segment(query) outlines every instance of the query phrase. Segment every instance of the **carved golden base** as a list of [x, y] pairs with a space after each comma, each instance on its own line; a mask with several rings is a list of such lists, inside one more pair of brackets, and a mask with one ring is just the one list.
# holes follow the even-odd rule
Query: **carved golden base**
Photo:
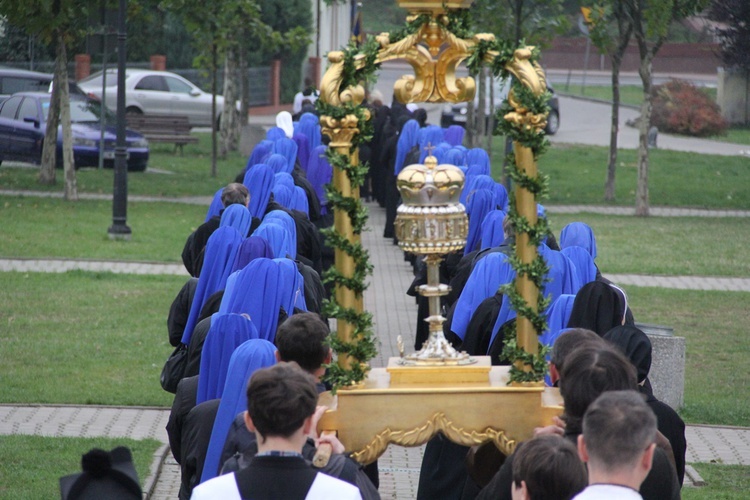
[[552, 424], [552, 417], [562, 413], [561, 400], [557, 389], [541, 387], [508, 387], [508, 367], [493, 366], [484, 381], [462, 383], [446, 381], [430, 383], [393, 383], [386, 368], [372, 369], [362, 389], [341, 391], [333, 398], [326, 394], [321, 396], [321, 404], [328, 404], [330, 408], [319, 422], [318, 430], [335, 431], [346, 448], [358, 462], [368, 464], [377, 459], [391, 443], [403, 446], [420, 446], [440, 431], [451, 441], [467, 446], [492, 441], [502, 452], [511, 453], [517, 442], [530, 438], [535, 427]]

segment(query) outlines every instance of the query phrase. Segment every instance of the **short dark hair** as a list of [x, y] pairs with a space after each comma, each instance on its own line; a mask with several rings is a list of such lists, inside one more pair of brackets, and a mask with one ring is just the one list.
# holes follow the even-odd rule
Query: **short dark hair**
[[592, 344], [580, 347], [567, 358], [560, 374], [559, 389], [564, 402], [564, 419], [573, 432], [579, 432], [582, 418], [591, 403], [603, 393], [608, 391], [629, 390], [637, 389], [636, 371], [630, 362], [612, 346], [605, 345], [595, 348]]
[[635, 464], [644, 451], [655, 442], [657, 427], [656, 416], [645, 402], [641, 394], [633, 390], [609, 391], [599, 396], [590, 406], [586, 412], [583, 421], [583, 433], [587, 452], [594, 465], [610, 472]]
[[250, 198], [250, 195], [247, 187], [240, 183], [230, 183], [223, 189], [221, 198], [223, 206], [227, 207], [233, 204], [247, 205]]
[[290, 317], [280, 325], [276, 333], [275, 342], [278, 349], [280, 360], [295, 362], [305, 371], [312, 372], [320, 368], [325, 361], [329, 351], [326, 341], [329, 334], [328, 327], [316, 313], [299, 313]]
[[576, 447], [568, 440], [558, 435], [543, 435], [520, 444], [515, 451], [512, 466], [513, 480], [518, 488], [522, 480], [526, 482], [528, 493], [531, 500], [569, 500], [586, 487], [587, 483], [587, 471], [577, 452]]
[[252, 375], [247, 389], [248, 413], [257, 432], [264, 438], [270, 436], [289, 437], [302, 427], [305, 420], [315, 412], [318, 396], [315, 380], [309, 373], [305, 372], [294, 363], [280, 363], [268, 368], [259, 370]]
[[566, 358], [579, 347], [585, 345], [606, 345], [600, 336], [591, 330], [580, 328], [573, 328], [565, 331], [556, 339], [552, 347], [550, 357], [550, 361], [555, 365], [560, 373], [564, 366]]

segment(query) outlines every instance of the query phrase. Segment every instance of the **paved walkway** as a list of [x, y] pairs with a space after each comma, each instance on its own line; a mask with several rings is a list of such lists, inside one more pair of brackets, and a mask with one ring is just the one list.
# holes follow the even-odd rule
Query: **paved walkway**
[[[145, 489], [150, 499], [176, 499], [180, 481], [179, 468], [168, 452], [165, 428], [169, 410], [158, 408], [124, 408], [93, 406], [0, 405], [0, 435], [15, 434], [31, 434], [55, 436], [100, 436], [156, 439], [165, 444], [155, 453], [151, 474], [145, 480]], [[413, 345], [417, 307], [412, 299], [403, 300], [403, 294], [411, 282], [410, 266], [404, 262], [399, 249], [381, 237], [385, 211], [371, 204], [370, 231], [363, 233], [363, 242], [369, 250], [376, 270], [365, 298], [365, 307], [374, 313], [376, 333], [380, 341], [378, 357], [372, 362], [373, 366], [384, 366], [388, 357], [397, 355], [395, 337], [402, 334], [406, 345]], [[688, 426], [686, 433], [688, 442], [687, 463], [717, 462], [727, 464], [750, 465], [750, 429], [712, 426]], [[14, 271], [33, 272], [63, 272], [75, 269], [91, 271], [109, 271], [119, 273], [187, 275], [181, 264], [52, 259], [0, 259], [0, 272]], [[392, 446], [379, 461], [381, 476], [381, 493], [383, 498], [404, 499], [415, 498], [423, 447], [405, 449]], [[624, 285], [696, 289], [750, 291], [750, 279], [699, 277], [661, 277], [638, 275], [607, 275], [611, 279]], [[699, 479], [689, 470], [688, 481]], [[672, 216], [681, 215], [673, 211]]]

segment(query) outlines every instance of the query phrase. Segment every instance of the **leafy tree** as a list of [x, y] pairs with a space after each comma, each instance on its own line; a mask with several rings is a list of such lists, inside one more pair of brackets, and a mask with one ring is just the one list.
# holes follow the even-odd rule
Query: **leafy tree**
[[40, 184], [54, 184], [56, 180], [55, 166], [58, 123], [62, 120], [63, 140], [63, 159], [65, 182], [64, 189], [65, 199], [74, 200], [78, 198], [72, 150], [72, 138], [68, 90], [67, 61], [67, 46], [80, 39], [84, 31], [89, 7], [75, 0], [54, 0], [50, 2], [43, 0], [0, 0], [0, 14], [12, 25], [38, 37], [43, 43], [51, 44], [56, 47], [56, 60], [53, 89], [44, 142], [39, 178]]
[[619, 75], [623, 57], [632, 37], [633, 25], [625, 11], [623, 2], [619, 0], [598, 0], [591, 8], [588, 19], [589, 35], [593, 44], [603, 53], [610, 57], [612, 66], [612, 91], [613, 95], [611, 124], [609, 157], [604, 199], [608, 201], [613, 201], [615, 197], [615, 182], [617, 159], [620, 95]]
[[643, 88], [643, 102], [641, 106], [639, 133], [638, 174], [636, 197], [636, 215], [649, 216], [649, 197], [648, 184], [649, 154], [647, 137], [652, 111], [652, 62], [667, 37], [671, 23], [685, 18], [703, 10], [707, 6], [708, 0], [622, 0], [623, 14], [629, 17], [633, 25], [633, 34], [637, 42], [640, 61], [639, 72]]
[[746, 0], [713, 0], [709, 10], [709, 18], [726, 24], [726, 27], [716, 29], [715, 32], [720, 41], [721, 47], [720, 55], [723, 62], [727, 67], [738, 68], [746, 72], [750, 71], [750, 3]]
[[492, 32], [497, 36], [507, 39], [512, 39], [518, 42], [524, 40], [530, 45], [547, 46], [554, 36], [567, 30], [569, 25], [567, 18], [564, 14], [564, 2], [560, 0], [477, 0], [472, 7], [478, 30]]

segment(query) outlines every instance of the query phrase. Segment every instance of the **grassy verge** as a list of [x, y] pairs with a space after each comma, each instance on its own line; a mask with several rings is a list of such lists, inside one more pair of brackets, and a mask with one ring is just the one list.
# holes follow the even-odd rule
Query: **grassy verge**
[[[595, 86], [590, 85], [584, 86], [580, 84], [574, 84], [566, 86], [557, 84], [556, 89], [559, 93], [597, 99], [611, 102], [613, 98], [611, 85]], [[620, 93], [621, 103], [625, 105], [640, 106], [643, 100], [643, 91], [641, 85], [620, 85]], [[717, 88], [703, 87], [701, 90], [707, 94], [715, 101], [717, 94]]]
[[3, 236], [0, 240], [0, 256], [39, 258], [48, 257], [180, 262], [180, 253], [187, 237], [204, 219], [207, 207], [173, 203], [130, 203], [128, 209], [128, 224], [132, 230], [132, 240], [127, 242], [110, 240], [106, 231], [112, 222], [112, 202], [84, 200], [72, 203], [57, 199], [0, 196], [0, 224]]
[[627, 287], [628, 298], [637, 321], [673, 326], [676, 335], [686, 337], [685, 406], [680, 413], [686, 422], [693, 423], [750, 426], [750, 407], [744, 403], [750, 399], [750, 367], [745, 363], [750, 353], [750, 338], [746, 334], [746, 315], [740, 312], [746, 310], [750, 293], [676, 290], [651, 288]]
[[597, 238], [598, 253], [597, 264], [604, 273], [626, 273], [667, 275], [750, 277], [750, 263], [746, 257], [746, 250], [750, 244], [750, 218], [653, 217], [641, 218], [626, 216], [611, 216], [596, 214], [549, 214], [552, 230], [559, 236], [561, 229], [570, 222], [581, 221], [591, 225]]
[[[746, 182], [750, 175], [750, 159], [743, 157], [724, 157], [663, 150], [652, 150], [650, 156], [649, 183], [650, 201], [652, 206], [689, 207], [719, 209], [747, 209], [750, 205], [750, 183]], [[609, 153], [607, 147], [555, 144], [539, 159], [539, 169], [550, 178], [550, 197], [544, 202], [550, 204], [604, 204], [604, 186]], [[634, 206], [637, 181], [637, 150], [620, 150], [618, 156], [618, 166], [616, 174], [615, 205]], [[494, 139], [492, 160], [493, 176], [499, 180], [502, 172], [502, 141], [499, 137]]]
[[697, 488], [682, 488], [682, 496], [683, 500], [741, 500], [746, 499], [750, 488], [750, 467], [744, 466], [735, 466], [715, 464], [692, 464], [708, 485]]
[[[135, 195], [176, 197], [181, 196], [212, 196], [218, 189], [234, 179], [237, 174], [245, 167], [247, 159], [236, 152], [230, 153], [226, 159], [217, 161], [217, 178], [210, 177], [211, 159], [210, 133], [194, 133], [201, 141], [197, 144], [184, 145], [184, 156], [173, 152], [171, 144], [152, 144], [148, 170], [142, 173], [128, 173], [128, 194]], [[0, 185], [4, 189], [63, 191], [62, 171], [58, 169], [58, 183], [53, 186], [42, 186], [37, 183], [38, 168], [25, 168], [1, 166], [0, 171]], [[113, 189], [113, 169], [82, 169], [77, 172], [78, 192], [111, 193]]]
[[11, 435], [0, 438], [0, 454], [3, 458], [3, 463], [0, 467], [0, 499], [17, 500], [31, 500], [60, 498], [59, 477], [76, 473], [81, 471], [81, 456], [94, 447], [109, 450], [118, 446], [126, 446], [131, 450], [138, 475], [142, 485], [148, 474], [153, 455], [160, 443], [154, 440], [137, 440], [117, 438], [78, 438]]
[[0, 401], [7, 403], [50, 403], [170, 406], [173, 398], [161, 389], [158, 380], [164, 362], [171, 351], [167, 338], [166, 319], [170, 304], [185, 281], [183, 277], [119, 275], [108, 273], [72, 272], [61, 274], [23, 273], [2, 273], [3, 285], [0, 289], [0, 345], [2, 349], [2, 383], [0, 387]]

